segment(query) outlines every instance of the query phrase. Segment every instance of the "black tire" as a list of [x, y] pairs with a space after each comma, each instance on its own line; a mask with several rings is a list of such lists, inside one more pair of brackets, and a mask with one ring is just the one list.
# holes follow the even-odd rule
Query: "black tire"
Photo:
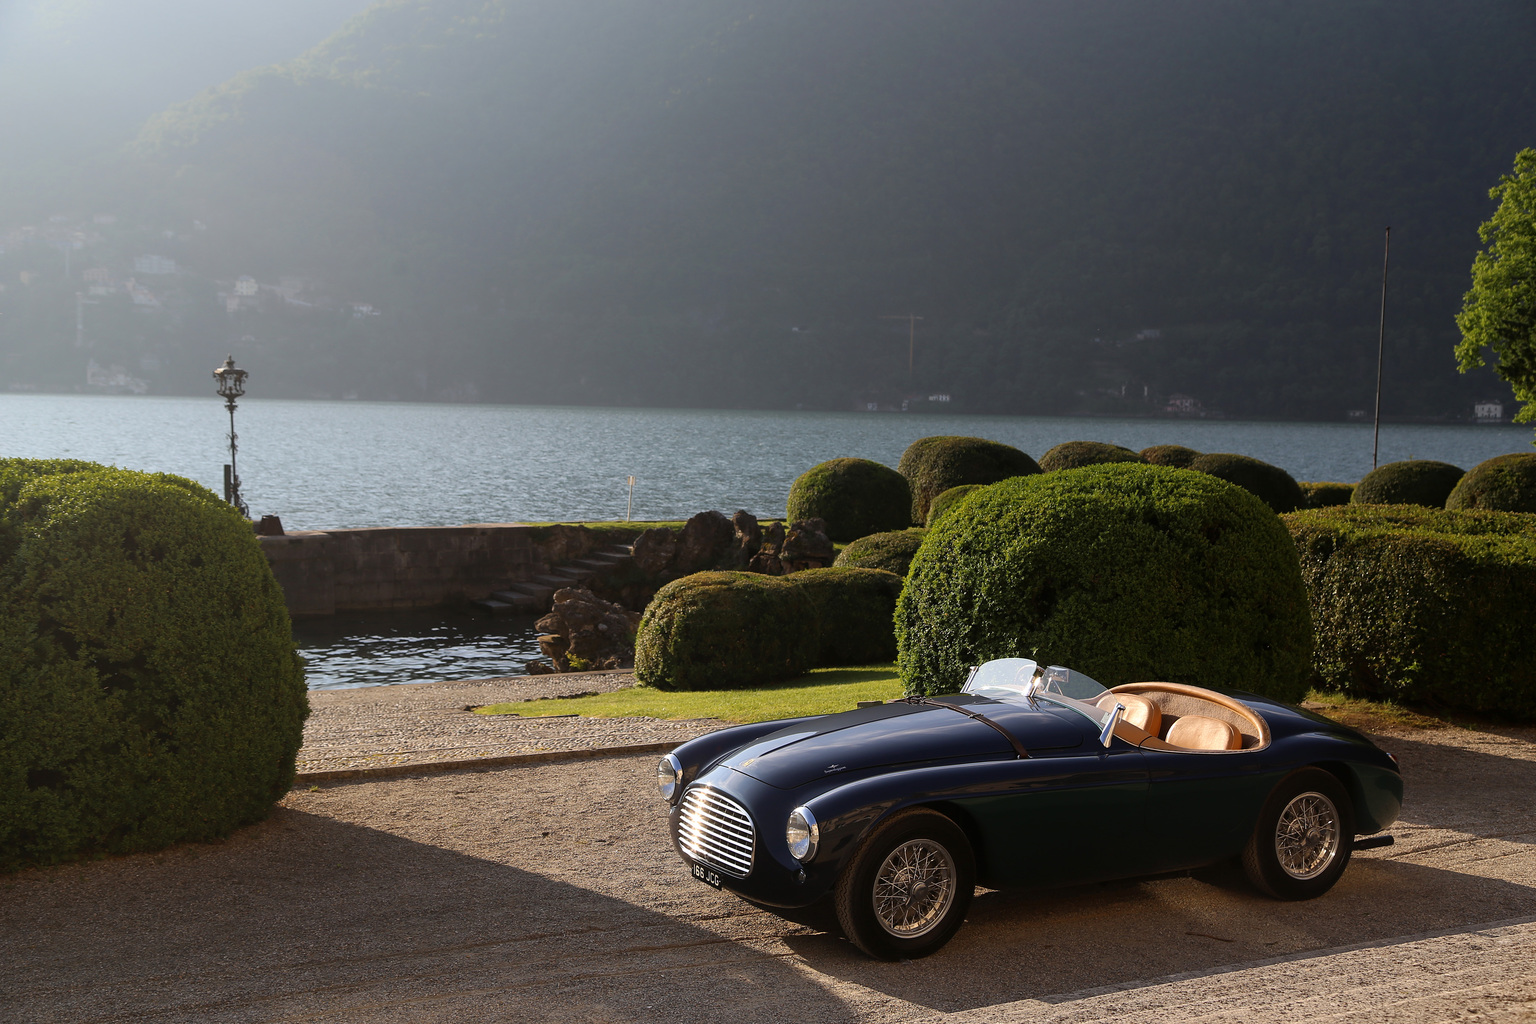
[[1285, 777], [1269, 795], [1241, 859], [1251, 884], [1267, 894], [1282, 900], [1307, 900], [1323, 895], [1335, 884], [1347, 866], [1353, 849], [1354, 825], [1352, 801], [1336, 777], [1319, 768], [1303, 768]]
[[947, 943], [963, 923], [975, 886], [975, 863], [971, 845], [963, 831], [944, 815], [928, 809], [913, 809], [899, 813], [875, 829], [856, 852], [839, 880], [833, 897], [838, 919], [846, 936], [865, 953], [882, 960], [913, 959], [929, 955]]

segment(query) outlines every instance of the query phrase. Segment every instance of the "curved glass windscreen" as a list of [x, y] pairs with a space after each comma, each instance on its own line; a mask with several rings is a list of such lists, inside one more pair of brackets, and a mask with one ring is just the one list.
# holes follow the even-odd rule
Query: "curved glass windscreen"
[[1113, 707], [1100, 709], [1097, 702], [1108, 690], [1100, 683], [1082, 672], [1058, 665], [1042, 666], [1030, 659], [1007, 658], [989, 661], [978, 668], [966, 683], [962, 692], [1003, 700], [1021, 701], [1045, 700], [1084, 715], [1100, 728], [1106, 722]]

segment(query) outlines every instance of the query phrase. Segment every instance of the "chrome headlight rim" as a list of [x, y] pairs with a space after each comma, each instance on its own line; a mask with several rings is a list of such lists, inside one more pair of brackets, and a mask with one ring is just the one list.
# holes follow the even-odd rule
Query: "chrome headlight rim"
[[675, 804], [683, 788], [683, 767], [675, 755], [668, 753], [662, 757], [657, 766], [657, 785], [663, 799], [669, 804]]
[[790, 814], [786, 822], [785, 831], [786, 844], [792, 857], [802, 863], [808, 862], [815, 857], [819, 843], [819, 824], [814, 814], [808, 807], [798, 806]]

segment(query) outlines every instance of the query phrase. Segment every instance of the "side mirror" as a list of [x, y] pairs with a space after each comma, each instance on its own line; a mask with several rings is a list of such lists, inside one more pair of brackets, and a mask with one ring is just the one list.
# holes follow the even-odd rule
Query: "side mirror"
[[1108, 748], [1111, 744], [1115, 728], [1126, 709], [1124, 704], [1117, 702], [1099, 735], [1099, 740], [1103, 747]]

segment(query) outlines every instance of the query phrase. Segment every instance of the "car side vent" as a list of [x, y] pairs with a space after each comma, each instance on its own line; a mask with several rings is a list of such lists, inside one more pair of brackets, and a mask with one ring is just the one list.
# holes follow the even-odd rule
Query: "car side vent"
[[752, 871], [755, 834], [753, 822], [742, 805], [730, 797], [708, 786], [696, 785], [689, 788], [683, 797], [678, 828], [678, 843], [690, 857], [733, 877], [744, 878]]

